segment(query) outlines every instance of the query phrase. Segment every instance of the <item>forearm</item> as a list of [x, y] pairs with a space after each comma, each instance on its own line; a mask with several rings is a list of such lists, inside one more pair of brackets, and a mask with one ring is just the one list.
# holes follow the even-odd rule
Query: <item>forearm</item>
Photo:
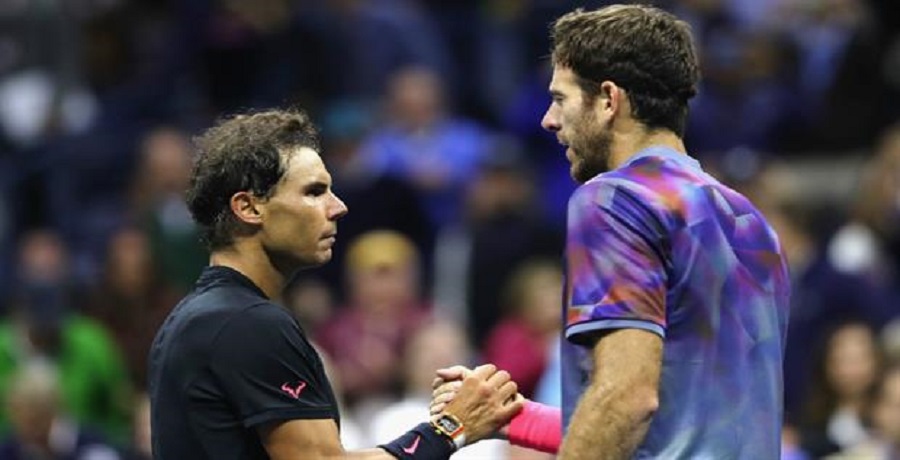
[[307, 446], [301, 449], [294, 446], [285, 446], [280, 449], [268, 449], [269, 458], [273, 460], [293, 460], [308, 459], [331, 460], [397, 460], [397, 458], [383, 449], [379, 448], [374, 448], [362, 449], [351, 451], [344, 451], [339, 444], [336, 446], [323, 447], [313, 446]]
[[597, 385], [591, 385], [585, 392], [578, 404], [571, 420], [558, 458], [566, 460], [627, 459], [632, 457], [637, 447], [645, 437], [655, 409], [641, 393], [627, 388], [620, 391], [599, 388]]
[[448, 460], [454, 450], [445, 446], [449, 441], [441, 438], [422, 436], [411, 430], [394, 442], [374, 448], [361, 449], [350, 451], [344, 451], [338, 444], [337, 448], [320, 446], [302, 450], [287, 449], [283, 451], [269, 450], [270, 457], [274, 460], [295, 460], [311, 458], [325, 460]]
[[456, 449], [453, 440], [439, 433], [431, 424], [426, 422], [418, 425], [391, 442], [372, 448], [347, 451], [342, 447], [336, 425], [329, 419], [330, 425], [322, 423], [316, 424], [319, 420], [312, 421], [304, 420], [293, 420], [278, 425], [273, 429], [267, 427], [261, 429], [262, 438], [269, 457], [273, 460], [288, 460], [311, 459], [331, 460], [350, 459], [381, 460], [447, 460]]
[[310, 455], [309, 453], [293, 456], [291, 460], [298, 460], [312, 458], [320, 460], [397, 460], [397, 457], [380, 448], [365, 449], [336, 453], [331, 455], [325, 454]]
[[377, 448], [370, 448], [368, 449], [364, 449], [346, 452], [335, 456], [325, 456], [319, 458], [330, 460], [398, 460], [392, 455], [383, 449]]

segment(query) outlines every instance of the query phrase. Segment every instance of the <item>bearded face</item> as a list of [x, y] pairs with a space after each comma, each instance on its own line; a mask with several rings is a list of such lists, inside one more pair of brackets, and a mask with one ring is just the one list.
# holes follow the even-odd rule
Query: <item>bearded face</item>
[[571, 165], [570, 172], [573, 179], [580, 183], [586, 182], [595, 176], [609, 170], [610, 150], [612, 141], [612, 137], [608, 127], [600, 123], [590, 107], [585, 107], [572, 121], [565, 138], [568, 146], [566, 154]]
[[570, 163], [570, 174], [576, 182], [583, 183], [609, 169], [609, 165], [612, 136], [609, 126], [609, 120], [600, 120], [596, 111], [599, 96], [589, 99], [578, 84], [577, 77], [571, 69], [560, 67], [555, 67], [550, 89], [553, 100], [542, 121], [542, 126], [549, 131], [555, 132], [559, 143], [567, 147], [566, 156]]

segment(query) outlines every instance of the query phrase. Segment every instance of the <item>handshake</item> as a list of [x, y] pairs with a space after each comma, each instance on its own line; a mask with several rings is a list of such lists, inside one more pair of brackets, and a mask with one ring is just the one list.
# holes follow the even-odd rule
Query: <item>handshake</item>
[[458, 448], [487, 438], [506, 439], [513, 444], [550, 453], [557, 453], [562, 437], [562, 423], [559, 409], [548, 407], [528, 400], [518, 393], [516, 383], [511, 380], [509, 373], [491, 364], [485, 364], [474, 369], [458, 366], [438, 370], [433, 385], [432, 401], [430, 406], [431, 422], [437, 429], [452, 437]]

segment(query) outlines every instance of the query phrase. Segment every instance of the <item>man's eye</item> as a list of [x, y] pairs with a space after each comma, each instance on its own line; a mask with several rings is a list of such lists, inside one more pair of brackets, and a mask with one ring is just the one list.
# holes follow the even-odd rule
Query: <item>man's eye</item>
[[325, 187], [312, 187], [308, 189], [307, 188], [306, 195], [308, 196], [317, 197], [322, 195], [327, 192], [327, 188]]

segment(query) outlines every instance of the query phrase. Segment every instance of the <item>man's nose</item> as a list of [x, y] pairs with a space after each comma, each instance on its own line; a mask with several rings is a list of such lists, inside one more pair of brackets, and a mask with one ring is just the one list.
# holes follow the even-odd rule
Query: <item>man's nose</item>
[[348, 208], [344, 202], [336, 195], [333, 195], [333, 199], [334, 201], [331, 210], [331, 218], [335, 220], [340, 218], [347, 214]]
[[560, 127], [555, 111], [551, 105], [545, 113], [541, 121], [541, 125], [545, 130], [553, 132], [558, 131]]

